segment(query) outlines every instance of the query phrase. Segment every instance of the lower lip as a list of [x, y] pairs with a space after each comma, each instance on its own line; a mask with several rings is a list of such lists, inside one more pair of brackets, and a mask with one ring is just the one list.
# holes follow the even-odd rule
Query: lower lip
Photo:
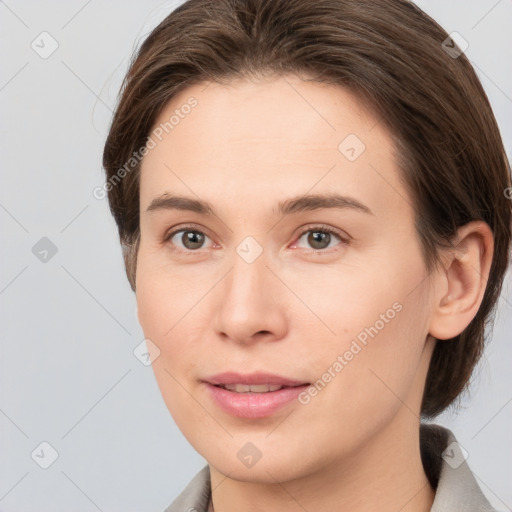
[[223, 410], [229, 414], [234, 416], [246, 418], [261, 418], [270, 416], [286, 405], [298, 398], [301, 392], [308, 388], [308, 385], [285, 388], [275, 391], [264, 393], [239, 393], [231, 391], [206, 383], [208, 389], [217, 405]]

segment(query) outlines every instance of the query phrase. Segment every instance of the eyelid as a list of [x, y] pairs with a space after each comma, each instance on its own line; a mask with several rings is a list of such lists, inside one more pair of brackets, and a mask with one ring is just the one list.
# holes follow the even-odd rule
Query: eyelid
[[163, 241], [166, 242], [171, 238], [177, 233], [181, 231], [187, 230], [200, 232], [208, 236], [209, 236], [203, 228], [193, 224], [187, 224], [181, 225], [174, 226], [165, 231], [163, 237]]
[[[169, 242], [176, 234], [182, 231], [195, 231], [200, 233], [204, 235], [209, 238], [213, 241], [211, 236], [207, 233], [205, 229], [196, 225], [192, 224], [181, 225], [175, 226], [166, 231], [163, 236], [162, 243], [165, 244]], [[182, 252], [193, 253], [200, 252], [203, 248], [194, 251], [190, 250], [182, 249], [178, 247], [175, 249]], [[213, 244], [217, 245], [214, 241]]]
[[307, 225], [300, 228], [299, 227], [299, 231], [298, 236], [310, 231], [325, 231], [334, 234], [338, 236], [342, 239], [349, 240], [351, 237], [346, 233], [340, 230], [329, 225], [323, 224], [314, 224], [312, 225]]
[[[326, 232], [334, 235], [339, 238], [339, 239], [343, 246], [349, 244], [352, 239], [347, 233], [331, 226], [323, 224], [318, 224], [314, 225], [309, 225], [299, 228], [299, 232], [295, 236], [296, 241], [293, 244], [295, 247], [297, 242], [305, 233], [316, 231]], [[312, 248], [308, 251], [321, 252], [328, 252], [336, 249], [335, 248], [327, 249], [314, 249]], [[304, 249], [307, 251], [309, 249]]]

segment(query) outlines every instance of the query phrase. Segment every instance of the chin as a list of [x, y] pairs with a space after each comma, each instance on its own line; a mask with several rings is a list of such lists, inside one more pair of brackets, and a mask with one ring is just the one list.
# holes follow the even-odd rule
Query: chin
[[[264, 484], [271, 484], [299, 479], [321, 470], [326, 465], [326, 457], [322, 457], [320, 451], [312, 461], [304, 456], [304, 451], [290, 444], [286, 445], [286, 439], [277, 437], [272, 445], [264, 441], [264, 435], [259, 442], [257, 436], [249, 436], [232, 437], [227, 441], [222, 442], [218, 440], [202, 438], [200, 443], [193, 443], [194, 448], [207, 460], [211, 467], [223, 475], [237, 481]], [[255, 442], [250, 441], [251, 437]]]

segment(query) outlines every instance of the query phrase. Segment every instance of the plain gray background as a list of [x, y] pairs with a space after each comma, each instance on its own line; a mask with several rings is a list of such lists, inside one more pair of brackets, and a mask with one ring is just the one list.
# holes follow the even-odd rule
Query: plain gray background
[[[134, 48], [178, 3], [155, 1], [12, 1], [0, 2], [1, 65], [0, 70], [1, 158], [0, 220], [2, 231], [0, 278], [1, 335], [0, 376], [0, 511], [162, 511], [205, 463], [178, 431], [160, 396], [151, 368], [143, 365], [132, 352], [144, 339], [136, 318], [135, 301], [125, 277], [116, 230], [105, 200], [94, 199], [92, 189], [102, 185], [101, 153], [119, 86]], [[511, 357], [512, 301], [509, 272], [499, 307], [493, 338], [475, 377], [471, 395], [464, 398], [460, 409], [444, 414], [435, 421], [452, 429], [467, 452], [469, 463], [486, 495], [499, 510], [512, 510], [512, 442], [512, 396]], [[458, 31], [469, 44], [466, 53], [474, 65], [490, 98], [510, 155], [512, 122], [512, 1], [487, 0], [456, 1], [426, 0], [417, 3], [450, 32]]]

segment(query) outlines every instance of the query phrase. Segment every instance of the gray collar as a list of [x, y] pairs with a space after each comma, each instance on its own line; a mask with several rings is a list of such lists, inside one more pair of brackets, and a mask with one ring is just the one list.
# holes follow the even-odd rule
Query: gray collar
[[463, 447], [459, 444], [451, 431], [444, 427], [432, 424], [422, 424], [420, 430], [420, 444], [423, 466], [432, 486], [436, 489], [436, 495], [430, 512], [496, 512], [482, 492], [466, 461], [467, 455]]
[[[465, 451], [458, 443], [450, 430], [441, 426], [432, 424], [421, 424], [420, 431], [420, 445], [423, 466], [431, 484], [436, 492], [431, 512], [495, 512], [481, 490], [465, 459]], [[181, 493], [164, 512], [207, 512], [211, 491], [209, 466], [207, 465], [198, 472]]]

